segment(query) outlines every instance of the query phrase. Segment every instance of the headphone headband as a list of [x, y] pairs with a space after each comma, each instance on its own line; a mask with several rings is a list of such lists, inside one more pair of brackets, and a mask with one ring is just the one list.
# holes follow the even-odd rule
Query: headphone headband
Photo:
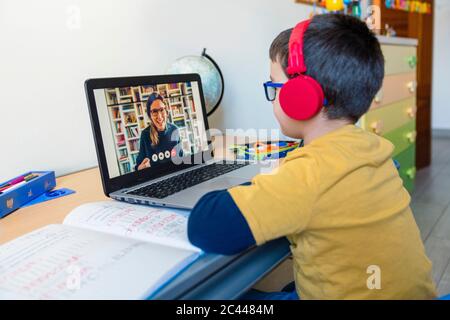
[[288, 66], [286, 72], [291, 76], [306, 73], [307, 69], [305, 62], [303, 49], [304, 41], [304, 35], [310, 24], [311, 20], [310, 19], [299, 23], [293, 30], [290, 38], [289, 45], [289, 53]]
[[290, 117], [295, 120], [307, 120], [312, 118], [320, 112], [324, 104], [324, 94], [323, 90], [318, 82], [305, 74], [307, 69], [304, 57], [304, 35], [310, 24], [311, 20], [307, 20], [298, 24], [292, 31], [289, 43], [289, 53], [288, 66], [286, 70], [291, 79], [282, 86], [279, 99], [282, 110]]

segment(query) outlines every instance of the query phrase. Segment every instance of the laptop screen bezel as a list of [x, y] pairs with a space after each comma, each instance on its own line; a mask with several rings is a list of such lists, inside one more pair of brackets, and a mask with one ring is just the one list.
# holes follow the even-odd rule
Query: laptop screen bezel
[[[214, 156], [209, 132], [209, 128], [203, 91], [200, 75], [196, 74], [179, 74], [175, 75], [168, 75], [146, 76], [128, 77], [106, 78], [89, 79], [85, 81], [85, 87], [91, 123], [95, 144], [104, 193], [107, 197], [113, 192], [138, 185], [176, 172], [199, 165], [195, 163], [194, 159], [203, 159], [203, 154]], [[109, 173], [105, 151], [97, 109], [97, 105], [95, 99], [94, 91], [100, 89], [128, 87], [147, 85], [169, 84], [182, 82], [197, 82], [200, 93], [201, 107], [203, 114], [204, 127], [206, 131], [208, 145], [208, 149], [192, 155], [187, 159], [186, 163], [178, 165], [171, 162], [166, 164], [162, 164], [155, 168], [150, 168], [140, 171], [130, 173], [116, 177], [111, 178]]]

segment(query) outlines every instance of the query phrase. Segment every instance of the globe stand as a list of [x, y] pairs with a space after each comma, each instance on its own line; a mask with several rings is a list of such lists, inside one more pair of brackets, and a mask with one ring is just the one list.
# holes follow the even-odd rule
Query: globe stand
[[222, 84], [222, 90], [219, 98], [217, 103], [216, 104], [207, 114], [208, 117], [212, 115], [217, 109], [222, 101], [225, 89], [224, 77], [220, 68], [213, 58], [206, 53], [206, 48], [204, 48], [202, 54], [202, 56], [206, 58], [214, 65], [218, 72], [220, 76]]

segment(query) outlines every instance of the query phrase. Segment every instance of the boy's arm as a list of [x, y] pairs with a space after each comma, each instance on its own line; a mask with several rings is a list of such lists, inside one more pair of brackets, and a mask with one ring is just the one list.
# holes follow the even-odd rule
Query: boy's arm
[[212, 252], [224, 254], [231, 254], [239, 252], [255, 244], [259, 245], [274, 239], [301, 232], [306, 228], [310, 220], [317, 193], [318, 178], [314, 159], [303, 159], [299, 162], [283, 164], [275, 174], [259, 175], [253, 179], [252, 184], [235, 187], [227, 191], [220, 191], [212, 192], [204, 196], [195, 207], [191, 213], [188, 224], [188, 235], [191, 242], [207, 252]]
[[256, 175], [249, 186], [240, 186], [229, 189], [229, 193], [248, 224], [257, 245], [282, 237], [301, 233], [307, 228], [311, 220], [317, 197], [320, 183], [319, 172], [315, 159], [306, 153], [292, 161], [286, 161], [278, 168], [271, 173]]
[[255, 240], [249, 227], [245, 219], [233, 200], [227, 190], [216, 191], [211, 192], [202, 197], [191, 212], [188, 222], [188, 237], [192, 244], [200, 248], [206, 252], [211, 252], [229, 255], [238, 253], [256, 244]]

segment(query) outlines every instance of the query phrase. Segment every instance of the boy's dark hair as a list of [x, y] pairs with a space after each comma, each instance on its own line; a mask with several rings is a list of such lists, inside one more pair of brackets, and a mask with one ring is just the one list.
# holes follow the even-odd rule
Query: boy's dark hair
[[[327, 118], [332, 119], [348, 119], [355, 122], [368, 111], [375, 96], [381, 87], [384, 76], [384, 59], [378, 39], [368, 28], [366, 24], [358, 19], [350, 16], [339, 14], [316, 15], [312, 20], [304, 36], [304, 48], [305, 62], [308, 69], [306, 73], [320, 83], [322, 87], [329, 106], [326, 110]], [[270, 49], [270, 57], [273, 62], [279, 62], [285, 71], [288, 65], [289, 43], [292, 29], [288, 29], [280, 34], [273, 42]]]

